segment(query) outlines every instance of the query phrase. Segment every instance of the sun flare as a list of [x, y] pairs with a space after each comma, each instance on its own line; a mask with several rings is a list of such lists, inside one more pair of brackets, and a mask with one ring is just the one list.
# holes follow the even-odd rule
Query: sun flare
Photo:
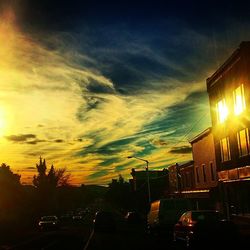
[[5, 132], [6, 128], [6, 117], [5, 112], [1, 107], [0, 110], [0, 137], [4, 135], [6, 131]]

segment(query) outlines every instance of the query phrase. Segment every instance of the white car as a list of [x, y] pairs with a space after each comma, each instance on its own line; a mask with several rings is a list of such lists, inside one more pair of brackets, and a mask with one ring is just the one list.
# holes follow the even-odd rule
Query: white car
[[57, 216], [53, 215], [50, 215], [46, 216], [42, 216], [38, 223], [38, 225], [41, 231], [42, 230], [49, 230], [58, 229], [59, 227], [59, 221]]

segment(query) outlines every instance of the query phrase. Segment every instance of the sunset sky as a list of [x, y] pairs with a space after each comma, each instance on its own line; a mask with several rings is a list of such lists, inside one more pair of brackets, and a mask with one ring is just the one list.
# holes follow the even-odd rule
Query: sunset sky
[[40, 156], [46, 159], [48, 168], [52, 164], [57, 168], [66, 167], [71, 174], [72, 184], [106, 184], [121, 173], [126, 179], [130, 178], [131, 168], [144, 169], [144, 162], [126, 158], [132, 155], [149, 160], [149, 169], [162, 169], [176, 162], [180, 163], [192, 159], [190, 139], [211, 125], [208, 98], [206, 91], [206, 80], [232, 53], [242, 41], [250, 40], [250, 8], [239, 1], [200, 1], [160, 1], [116, 1], [94, 1], [0, 0], [0, 162], [10, 165], [12, 171], [21, 175], [21, 182], [31, 184]]

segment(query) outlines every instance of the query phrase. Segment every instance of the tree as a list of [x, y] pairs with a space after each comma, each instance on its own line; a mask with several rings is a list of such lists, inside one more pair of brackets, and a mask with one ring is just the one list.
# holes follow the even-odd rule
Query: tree
[[20, 186], [20, 180], [21, 176], [17, 174], [14, 174], [10, 169], [10, 165], [9, 167], [6, 163], [2, 163], [0, 167], [0, 186], [9, 187], [13, 187]]
[[38, 174], [33, 177], [33, 183], [34, 185], [37, 189], [37, 204], [39, 213], [45, 213], [56, 212], [56, 210], [60, 208], [58, 208], [58, 201], [57, 188], [61, 186], [69, 186], [70, 176], [71, 175], [66, 173], [66, 168], [57, 169], [52, 165], [50, 169], [47, 174], [47, 168], [45, 158], [43, 161], [41, 157], [40, 156], [40, 160], [39, 164], [36, 164], [36, 169], [37, 167]]
[[22, 200], [22, 192], [20, 180], [21, 176], [12, 172], [10, 168], [6, 163], [2, 163], [0, 167], [0, 221], [6, 221], [13, 220], [17, 217], [20, 212], [20, 208]]
[[47, 168], [45, 158], [42, 162], [42, 158], [40, 156], [40, 160], [39, 164], [36, 164], [36, 169], [37, 167], [38, 174], [33, 177], [33, 185], [40, 189], [50, 189], [55, 188], [61, 186], [66, 186], [70, 185], [70, 174], [66, 174], [66, 168], [55, 169], [53, 165], [51, 167], [47, 175], [46, 172]]

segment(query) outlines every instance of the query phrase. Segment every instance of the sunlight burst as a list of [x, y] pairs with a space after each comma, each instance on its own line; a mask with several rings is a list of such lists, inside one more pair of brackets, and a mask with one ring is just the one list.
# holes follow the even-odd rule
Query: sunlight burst
[[5, 120], [6, 116], [4, 111], [1, 107], [0, 109], [0, 136], [3, 136], [5, 134], [6, 126], [6, 118]]

